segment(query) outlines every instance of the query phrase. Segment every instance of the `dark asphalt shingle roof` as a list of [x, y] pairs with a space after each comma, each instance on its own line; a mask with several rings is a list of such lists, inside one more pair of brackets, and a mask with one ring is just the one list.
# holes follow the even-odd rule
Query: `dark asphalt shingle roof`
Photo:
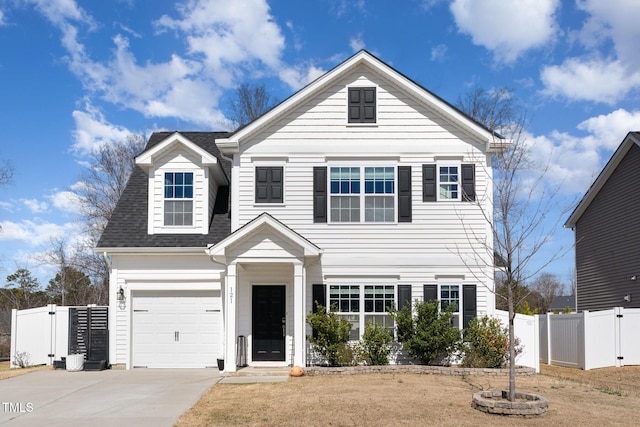
[[[136, 166], [130, 177], [126, 187], [98, 243], [97, 248], [154, 247], [204, 247], [217, 243], [230, 234], [231, 228], [229, 187], [220, 187], [215, 202], [213, 215], [210, 219], [209, 233], [205, 235], [201, 234], [148, 234], [148, 177], [145, 171]], [[179, 132], [185, 137], [195, 144], [218, 158], [230, 183], [231, 180], [231, 164], [223, 158], [215, 143], [215, 139], [228, 137], [229, 133], [225, 132]], [[157, 145], [175, 132], [155, 132], [151, 136], [145, 150]]]

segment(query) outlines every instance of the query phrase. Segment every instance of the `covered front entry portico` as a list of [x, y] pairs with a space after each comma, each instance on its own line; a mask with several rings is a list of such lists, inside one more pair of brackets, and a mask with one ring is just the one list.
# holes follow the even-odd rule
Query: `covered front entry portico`
[[223, 290], [224, 349], [225, 371], [236, 372], [237, 336], [245, 336], [247, 344], [247, 363], [251, 366], [272, 366], [305, 365], [307, 289], [307, 267], [319, 261], [321, 249], [268, 214], [263, 213], [219, 243], [206, 250], [214, 262], [224, 264], [227, 268]]

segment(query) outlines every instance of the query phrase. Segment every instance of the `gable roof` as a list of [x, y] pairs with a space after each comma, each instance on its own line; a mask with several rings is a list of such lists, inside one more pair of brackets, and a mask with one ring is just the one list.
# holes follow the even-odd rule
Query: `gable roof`
[[627, 134], [624, 139], [588, 190], [565, 223], [564, 227], [569, 228], [573, 228], [595, 198], [599, 192], [616, 169], [622, 160], [634, 144], [640, 146], [640, 132], [636, 131]]
[[[156, 160], [156, 159], [178, 146], [182, 146], [194, 154], [199, 157], [200, 163], [210, 169], [215, 180], [221, 185], [230, 184], [224, 171], [219, 165], [219, 160], [213, 153], [186, 138], [182, 133], [177, 131], [152, 146], [148, 146], [136, 159], [136, 164], [148, 172], [150, 168]], [[215, 151], [219, 152], [214, 143]]]
[[456, 125], [479, 142], [486, 144], [487, 151], [504, 149], [509, 143], [503, 138], [469, 117], [458, 109], [396, 70], [364, 49], [351, 57], [300, 90], [252, 122], [239, 129], [228, 137], [217, 141], [219, 147], [226, 155], [237, 151], [240, 144], [254, 135], [276, 120], [328, 87], [359, 66], [364, 65], [372, 71], [385, 77], [416, 99], [437, 112], [448, 121]]
[[[145, 171], [140, 167], [135, 167], [112, 215], [99, 241], [96, 249], [105, 248], [153, 247], [160, 248], [180, 247], [185, 248], [200, 247], [204, 248], [220, 241], [231, 233], [229, 186], [220, 186], [216, 199], [208, 234], [148, 234], [148, 177]], [[230, 162], [223, 158], [215, 143], [216, 138], [226, 137], [228, 132], [179, 132], [180, 137], [217, 159], [228, 179], [232, 176]], [[155, 132], [151, 136], [143, 154], [153, 151], [156, 146], [161, 145], [176, 132]]]
[[226, 252], [227, 248], [240, 242], [260, 229], [265, 228], [280, 235], [293, 245], [300, 247], [305, 257], [312, 257], [319, 256], [323, 251], [316, 245], [266, 212], [264, 212], [234, 232], [223, 240], [209, 247], [207, 253], [215, 260], [225, 264]]

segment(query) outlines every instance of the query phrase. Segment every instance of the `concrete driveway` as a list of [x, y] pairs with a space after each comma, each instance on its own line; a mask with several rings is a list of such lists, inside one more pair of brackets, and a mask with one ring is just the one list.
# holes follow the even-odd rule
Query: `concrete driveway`
[[0, 425], [17, 426], [127, 426], [170, 426], [201, 397], [203, 393], [222, 378], [216, 369], [153, 370], [149, 369], [128, 370], [117, 370], [70, 372], [63, 370], [43, 370], [0, 381]]

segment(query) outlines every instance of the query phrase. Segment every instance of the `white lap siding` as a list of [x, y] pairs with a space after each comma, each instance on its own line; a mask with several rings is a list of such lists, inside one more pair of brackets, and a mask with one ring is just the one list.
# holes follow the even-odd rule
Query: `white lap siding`
[[[110, 362], [116, 364], [124, 364], [131, 368], [132, 321], [132, 310], [131, 303], [137, 292], [182, 292], [191, 291], [198, 292], [216, 291], [222, 308], [222, 297], [221, 278], [225, 269], [211, 262], [202, 249], [202, 254], [172, 254], [140, 256], [136, 255], [113, 255], [112, 260], [112, 268], [110, 286], [110, 339]], [[118, 301], [117, 295], [121, 286], [124, 291], [125, 298], [124, 302]]]

